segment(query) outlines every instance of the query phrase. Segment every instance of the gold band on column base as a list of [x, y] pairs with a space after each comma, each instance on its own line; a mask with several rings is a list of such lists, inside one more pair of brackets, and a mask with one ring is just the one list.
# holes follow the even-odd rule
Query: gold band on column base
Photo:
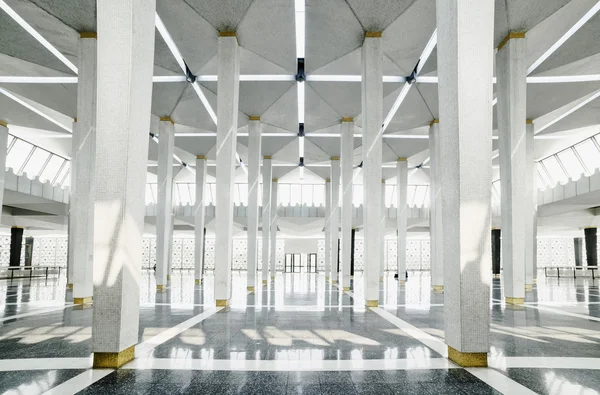
[[398, 280], [399, 284], [404, 285], [406, 282], [406, 280], [399, 280], [399, 282]]
[[157, 292], [165, 292], [166, 290], [166, 286], [164, 285], [157, 285], [156, 288]]
[[440, 292], [444, 290], [444, 286], [442, 285], [433, 285], [432, 288], [433, 291], [436, 292]]
[[378, 300], [366, 300], [365, 302], [365, 306], [368, 307], [378, 307]]
[[93, 298], [93, 297], [89, 296], [91, 297], [81, 297], [75, 298], [73, 299], [73, 303], [77, 305], [92, 304]]
[[267, 285], [268, 281], [269, 280], [262, 280], [262, 284], [265, 285]]
[[95, 352], [93, 359], [93, 368], [111, 368], [115, 369], [120, 367], [126, 363], [134, 359], [135, 355], [135, 346], [132, 346], [120, 352]]
[[332, 280], [331, 283], [334, 284], [338, 284], [338, 281], [334, 280]]
[[328, 281], [329, 281], [329, 277], [326, 277], [325, 280]]
[[448, 347], [448, 359], [454, 362], [463, 367], [488, 367], [487, 358], [487, 353], [475, 353], [461, 352], [449, 346]]
[[225, 307], [229, 306], [230, 301], [228, 300], [230, 299], [222, 300], [217, 299], [216, 302], [216, 306], [219, 307]]
[[535, 278], [534, 277], [532, 281], [534, 285], [535, 284], [537, 283], [537, 279]]
[[202, 283], [202, 279], [195, 279], [195, 284], [201, 284]]
[[67, 284], [67, 289], [72, 290], [73, 288], [73, 284], [71, 283], [69, 284]]
[[384, 280], [384, 277], [380, 277], [379, 280], [381, 282], [385, 281]]
[[524, 303], [524, 298], [514, 297], [506, 297], [505, 300], [507, 304], [515, 305], [519, 305]]
[[271, 276], [271, 281], [274, 281], [275, 277], [276, 276]]
[[350, 287], [343, 287], [343, 291], [346, 292], [350, 291]]
[[255, 287], [253, 286], [247, 286], [247, 291], [253, 292], [255, 291]]
[[167, 281], [171, 280], [171, 275], [168, 274], [166, 277], [167, 277]]
[[533, 285], [531, 284], [525, 284], [525, 292], [532, 292], [533, 290]]

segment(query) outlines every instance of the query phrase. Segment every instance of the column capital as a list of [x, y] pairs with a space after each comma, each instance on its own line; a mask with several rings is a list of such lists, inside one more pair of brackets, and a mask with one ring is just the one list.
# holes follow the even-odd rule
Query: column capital
[[584, 229], [596, 229], [598, 228], [594, 226], [590, 226], [588, 227], [584, 227]]
[[275, 183], [279, 182], [278, 181], [278, 179], [276, 178], [272, 178], [272, 182]]
[[386, 183], [386, 180], [385, 179], [381, 179], [381, 183], [384, 184]]
[[381, 31], [377, 31], [371, 32], [373, 31], [368, 31], [366, 32], [365, 33], [365, 38], [382, 38], [382, 33]]
[[261, 117], [259, 116], [249, 116], [249, 120], [252, 121], [260, 121], [261, 119]]
[[499, 45], [498, 47], [498, 51], [499, 51], [507, 44], [509, 40], [514, 39], [521, 39], [525, 38], [525, 32], [510, 32], [502, 41]]
[[340, 159], [340, 157], [338, 156], [332, 156], [331, 159], [333, 161], [339, 161]]
[[160, 117], [160, 121], [163, 122], [171, 122], [174, 126], [175, 122], [168, 116], [162, 116], [164, 117]]
[[331, 182], [330, 178], [327, 178], [325, 181], [326, 183]]
[[272, 158], [272, 156], [270, 155], [265, 155], [264, 154], [263, 159], [266, 159], [271, 160]]
[[405, 157], [399, 157], [397, 160], [397, 162], [407, 162], [407, 158]]
[[80, 38], [90, 38], [97, 39], [97, 32], [80, 32]]
[[235, 38], [237, 43], [237, 35], [236, 31], [220, 31], [219, 34], [219, 38]]
[[197, 157], [196, 155], [196, 159], [201, 159], [205, 160], [207, 159], [206, 156], [202, 155], [198, 155]]
[[533, 120], [529, 119], [527, 119], [526, 122], [526, 124], [533, 124], [534, 123]]
[[354, 121], [353, 117], [343, 117], [341, 122], [343, 123], [346, 122], [352, 122]]
[[429, 127], [430, 125], [430, 127], [434, 125], [435, 124], [439, 124], [439, 119], [433, 119], [430, 123]]
[[8, 127], [8, 125], [5, 121], [1, 120], [0, 121], [0, 126], [7, 127]]

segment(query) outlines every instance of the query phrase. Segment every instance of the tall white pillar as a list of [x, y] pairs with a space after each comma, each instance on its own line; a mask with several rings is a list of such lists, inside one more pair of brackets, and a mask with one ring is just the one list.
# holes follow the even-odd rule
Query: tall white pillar
[[271, 250], [270, 259], [270, 270], [271, 280], [275, 280], [276, 270], [277, 255], [276, 253], [277, 249], [276, 246], [277, 242], [276, 238], [277, 234], [277, 219], [278, 197], [278, 180], [275, 178], [273, 178], [271, 188], [271, 204], [270, 227]]
[[341, 219], [341, 253], [340, 266], [342, 273], [342, 286], [344, 291], [350, 291], [350, 275], [352, 235], [352, 212], [353, 196], [352, 192], [353, 182], [354, 128], [354, 123], [352, 118], [343, 118], [341, 128], [341, 182], [342, 196]]
[[7, 153], [8, 135], [9, 130], [6, 122], [0, 120], [0, 214], [2, 209], [4, 192], [5, 178], [5, 173]]
[[269, 276], [269, 241], [270, 235], [271, 201], [272, 168], [272, 160], [271, 156], [263, 156], [262, 177], [262, 284], [266, 286]]
[[96, 56], [97, 44], [96, 33], [80, 33], [78, 57], [79, 63], [77, 102], [77, 120], [74, 124], [74, 132], [77, 136], [72, 152], [73, 161], [76, 163], [74, 176], [76, 188], [71, 201], [71, 211], [73, 230], [73, 262], [72, 278], [73, 288], [73, 300], [75, 304], [87, 304], [92, 303], [93, 288], [93, 248], [94, 226], [94, 171], [96, 136]]
[[[76, 216], [72, 215], [76, 185], [76, 161], [75, 156], [73, 156], [70, 165], [70, 182], [69, 191], [70, 191], [69, 200], [68, 231], [68, 240], [67, 263], [67, 290], [72, 290], [73, 288], [74, 249], [75, 243], [74, 241], [75, 217]], [[72, 152], [76, 152], [76, 148], [78, 145], [77, 120], [72, 123], [72, 129], [73, 131], [71, 140], [72, 148]]]
[[233, 196], [236, 146], [237, 136], [239, 93], [239, 48], [237, 38], [234, 32], [221, 32], [218, 41], [218, 81], [217, 114], [218, 120], [217, 129], [216, 156], [217, 160], [216, 177], [216, 192], [215, 223], [216, 227], [214, 281], [216, 306], [225, 306], [229, 305], [231, 290], [232, 245], [233, 227]]
[[381, 206], [381, 190], [380, 181], [382, 177], [382, 140], [380, 132], [383, 120], [382, 104], [383, 100], [383, 77], [382, 64], [383, 60], [382, 37], [381, 32], [366, 32], [362, 49], [362, 150], [363, 164], [362, 168], [364, 196], [363, 212], [364, 236], [364, 290], [366, 306], [374, 307], [378, 306], [379, 294], [379, 266], [382, 259], [381, 255], [380, 224], [382, 207]]
[[331, 274], [331, 254], [332, 250], [331, 241], [331, 223], [330, 225], [331, 217], [331, 179], [327, 177], [325, 185], [325, 223], [324, 227], [325, 235], [325, 262], [324, 266], [325, 274], [325, 278], [326, 282], [329, 281]]
[[385, 255], [386, 243], [385, 244], [386, 220], [387, 212], [386, 207], [385, 192], [386, 188], [385, 179], [381, 179], [381, 207], [382, 209], [380, 225], [380, 244], [381, 248], [380, 271], [379, 275], [380, 277], [380, 281], [384, 281], [384, 275], [386, 263]]
[[138, 342], [139, 328], [139, 288], [141, 280], [142, 238], [144, 226], [145, 194], [152, 91], [152, 80], [154, 64], [155, 0], [103, 0], [97, 4], [98, 47], [97, 52], [97, 121], [95, 166], [96, 170], [94, 245], [94, 300], [92, 334], [94, 358], [93, 368], [117, 368], [134, 358], [134, 345]]
[[164, 292], [171, 274], [170, 265], [172, 238], [172, 215], [173, 209], [172, 198], [173, 176], [174, 131], [174, 124], [170, 117], [161, 117], [159, 124], [158, 149], [157, 190], [156, 240], [156, 289], [160, 292]]
[[526, 191], [525, 206], [526, 212], [525, 216], [526, 220], [526, 263], [525, 288], [530, 290], [536, 281], [537, 273], [537, 179], [537, 172], [535, 160], [534, 143], [534, 139], [535, 129], [532, 120], [526, 120], [526, 178]]
[[524, 33], [510, 33], [500, 45], [497, 55], [496, 67], [498, 104], [497, 102], [501, 191], [502, 250], [504, 291], [506, 303], [513, 304], [520, 304], [524, 303], [525, 281], [525, 268], [527, 259], [526, 246], [526, 224], [531, 216], [527, 214], [532, 202], [526, 199], [526, 185], [528, 181], [526, 159], [526, 86], [527, 66], [526, 62], [527, 44]]
[[435, 119], [430, 125], [429, 132], [430, 175], [430, 185], [429, 189], [430, 195], [430, 251], [431, 273], [431, 286], [434, 291], [441, 292], [444, 287], [443, 249], [442, 208], [442, 204], [440, 174], [441, 149], [440, 145], [439, 128], [439, 120]]
[[408, 176], [408, 165], [407, 158], [398, 158], [397, 163], [397, 191], [396, 195], [397, 201], [396, 207], [397, 213], [397, 268], [398, 280], [400, 284], [404, 284], [406, 281], [406, 255], [407, 233], [407, 198]]
[[444, 150], [440, 163], [444, 257], [444, 327], [449, 359], [463, 366], [487, 366], [487, 353], [489, 349], [490, 316], [489, 305], [491, 274], [491, 185], [493, 43], [494, 0], [465, 0], [457, 1], [437, 0], [436, 14], [438, 43], [437, 48], [439, 69], [440, 143]]
[[258, 246], [257, 242], [258, 230], [258, 193], [260, 186], [260, 170], [261, 148], [261, 126], [260, 117], [251, 115], [249, 125], [249, 147], [248, 151], [250, 156], [248, 159], [248, 201], [247, 256], [247, 291], [254, 291], [256, 284], [256, 273], [258, 254], [257, 250]]
[[196, 195], [194, 207], [195, 239], [195, 256], [194, 275], [196, 284], [200, 284], [204, 277], [204, 259], [205, 237], [205, 197], [207, 166], [207, 161], [205, 156], [196, 156]]
[[330, 219], [331, 235], [330, 233], [331, 241], [331, 279], [333, 284], [338, 284], [338, 270], [339, 246], [339, 234], [340, 212], [339, 204], [340, 188], [340, 157], [331, 157], [331, 212]]

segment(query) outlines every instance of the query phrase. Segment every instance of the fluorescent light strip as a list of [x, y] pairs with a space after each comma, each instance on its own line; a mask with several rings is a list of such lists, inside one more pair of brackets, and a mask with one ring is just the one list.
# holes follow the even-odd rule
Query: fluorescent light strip
[[184, 76], [153, 76], [152, 80], [154, 83], [167, 82], [186, 82], [186, 77]]
[[303, 180], [304, 176], [304, 167], [302, 166], [299, 167], [300, 179]]
[[16, 96], [2, 88], [0, 88], [0, 92], [9, 98], [27, 108], [42, 117], [70, 133], [72, 133], [72, 129], [62, 124], [58, 121], [43, 112], [26, 102], [22, 100]]
[[584, 82], [589, 82], [600, 81], [600, 74], [593, 75], [584, 75], [562, 76], [537, 76], [527, 77], [527, 83], [533, 84], [554, 83]]
[[0, 8], [3, 10], [22, 27], [66, 66], [76, 74], [78, 73], [78, 68], [61, 53], [49, 42], [42, 36], [30, 25], [14, 11], [11, 7], [7, 5], [5, 1], [0, 0]]
[[255, 75], [252, 74], [248, 75], [240, 75], [239, 80], [242, 81], [295, 81], [295, 75], [285, 75], [281, 74], [277, 75], [278, 74], [272, 75]]
[[296, 58], [305, 58], [305, 0], [295, 0], [295, 22], [296, 44]]
[[304, 123], [305, 103], [305, 87], [304, 82], [298, 82], [297, 85], [298, 107], [298, 122], [300, 123]]
[[307, 81], [316, 82], [361, 82], [362, 79], [361, 75], [307, 75], [306, 78]]
[[0, 78], [0, 83], [23, 83], [56, 84], [75, 84], [79, 81], [77, 77], [39, 77], [17, 76], [4, 76]]
[[535, 132], [537, 134], [563, 119], [578, 110], [597, 98], [600, 97], [600, 92], [598, 92], [564, 113], [554, 119], [545, 125], [541, 126], [538, 130], [537, 128]]
[[212, 120], [215, 125], [217, 125], [217, 116], [215, 112], [208, 101], [208, 100], [204, 94], [197, 81], [195, 81], [195, 82], [191, 84], [193, 89], [194, 89], [201, 101]]
[[435, 29], [426, 46], [420, 58], [420, 60], [417, 67], [416, 74], [417, 75], [419, 75], [425, 64], [430, 55], [437, 44], [437, 29]]
[[182, 70], [185, 75], [186, 72], [186, 66], [182, 56], [174, 41], [168, 31], [162, 20], [156, 11], [155, 13], [155, 24], [157, 29], [173, 55], [176, 61]]
[[300, 158], [304, 157], [305, 144], [304, 140], [304, 136], [299, 136], [299, 156]]
[[557, 50], [561, 46], [600, 10], [600, 0], [574, 25], [557, 41], [538, 59], [527, 69], [527, 74], [531, 74], [534, 70]]

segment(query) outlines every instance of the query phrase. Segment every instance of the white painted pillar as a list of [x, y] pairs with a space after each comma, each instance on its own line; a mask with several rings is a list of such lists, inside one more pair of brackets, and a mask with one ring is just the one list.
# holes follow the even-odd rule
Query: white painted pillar
[[168, 281], [171, 273], [170, 266], [172, 238], [172, 219], [173, 205], [172, 201], [173, 173], [174, 133], [174, 124], [170, 117], [161, 117], [159, 124], [158, 147], [157, 190], [156, 240], [156, 287], [157, 291], [162, 292], [166, 291]]
[[[537, 182], [538, 180], [535, 160], [534, 143], [534, 139], [535, 129], [532, 120], [526, 120], [526, 163], [527, 173], [525, 206], [526, 212], [525, 216], [526, 220], [526, 252], [527, 250], [526, 262], [525, 289], [530, 290], [536, 281], [537, 273]], [[530, 202], [529, 206], [526, 202]]]
[[330, 233], [331, 241], [331, 279], [333, 284], [338, 284], [338, 269], [337, 269], [339, 254], [339, 246], [338, 242], [339, 238], [340, 209], [339, 205], [340, 187], [340, 157], [331, 157], [331, 210], [330, 221], [331, 235]]
[[215, 297], [217, 306], [228, 306], [231, 294], [231, 275], [232, 257], [234, 177], [238, 116], [239, 92], [239, 48], [237, 38], [233, 32], [221, 32], [218, 41], [218, 79], [217, 116], [218, 120], [217, 129], [216, 156], [217, 160], [216, 177], [216, 189], [215, 226], [216, 230], [215, 251], [215, 266], [214, 277]]
[[341, 174], [342, 196], [341, 219], [341, 251], [340, 268], [342, 272], [342, 286], [344, 291], [350, 291], [350, 275], [352, 235], [352, 223], [353, 217], [352, 212], [353, 196], [352, 192], [353, 180], [354, 132], [354, 123], [352, 118], [343, 118], [341, 128]]
[[439, 133], [439, 120], [435, 119], [430, 125], [429, 132], [430, 171], [430, 185], [429, 189], [430, 195], [430, 251], [431, 273], [431, 286], [434, 291], [441, 292], [444, 286], [443, 251], [442, 207], [441, 184], [439, 178], [440, 170], [439, 168], [441, 151]]
[[325, 236], [325, 278], [326, 282], [329, 281], [331, 274], [331, 251], [332, 253], [331, 244], [331, 223], [330, 225], [331, 217], [331, 179], [327, 177], [325, 185], [325, 222], [324, 226]]
[[[70, 166], [69, 206], [68, 227], [68, 240], [67, 263], [67, 290], [73, 290], [73, 278], [74, 256], [74, 249], [75, 241], [74, 243], [75, 216], [72, 215], [74, 198], [76, 187], [76, 159], [74, 155], [71, 159]], [[76, 152], [76, 148], [78, 144], [77, 124], [76, 120], [72, 124], [72, 129], [73, 133], [71, 138], [72, 152]]]
[[207, 161], [205, 156], [196, 156], [196, 195], [194, 207], [195, 235], [195, 264], [194, 268], [195, 278], [195, 284], [200, 284], [204, 277], [204, 264], [205, 240], [205, 224], [206, 202], [205, 191], [206, 187], [207, 165]]
[[92, 334], [94, 358], [93, 368], [117, 368], [134, 358], [134, 346], [138, 341], [142, 246], [145, 207], [144, 202], [147, 166], [152, 90], [152, 80], [154, 64], [155, 0], [104, 0], [97, 3], [98, 47], [97, 85], [96, 172], [94, 247], [94, 300]]
[[440, 143], [444, 150], [440, 163], [444, 257], [444, 327], [449, 359], [463, 366], [487, 366], [487, 353], [489, 349], [491, 261], [491, 186], [492, 105], [494, 0], [465, 0], [457, 1], [437, 0], [436, 14], [438, 43], [437, 48], [439, 69]]
[[74, 124], [74, 134], [77, 134], [76, 143], [72, 151], [73, 160], [76, 164], [74, 173], [75, 183], [79, 187], [75, 189], [71, 203], [71, 212], [73, 228], [73, 267], [72, 271], [73, 291], [73, 300], [75, 304], [92, 304], [93, 288], [93, 248], [94, 226], [94, 191], [95, 187], [94, 174], [96, 135], [96, 66], [97, 46], [96, 33], [81, 33], [79, 41], [79, 68], [77, 91], [77, 120]]
[[383, 77], [382, 64], [383, 60], [382, 37], [381, 32], [366, 32], [362, 49], [362, 150], [363, 164], [362, 168], [364, 195], [363, 203], [364, 245], [364, 286], [365, 304], [371, 307], [378, 306], [379, 294], [379, 266], [382, 259], [381, 254], [380, 224], [382, 209], [381, 205], [382, 151], [382, 139], [380, 133], [383, 121], [382, 105], [383, 99]]
[[404, 284], [406, 281], [406, 256], [407, 234], [407, 216], [408, 212], [407, 207], [408, 166], [407, 158], [398, 158], [397, 163], [397, 191], [396, 195], [397, 201], [396, 207], [397, 213], [397, 268], [398, 280], [400, 284]]
[[271, 246], [270, 263], [270, 270], [271, 280], [275, 280], [276, 271], [277, 253], [276, 255], [277, 247], [276, 249], [277, 241], [277, 219], [278, 197], [278, 180], [275, 178], [273, 178], [271, 188], [271, 198], [270, 231]]
[[247, 254], [247, 291], [254, 291], [256, 284], [256, 276], [258, 253], [257, 249], [258, 247], [257, 239], [258, 233], [258, 216], [259, 212], [258, 199], [258, 193], [260, 186], [260, 170], [261, 148], [261, 126], [260, 117], [251, 116], [249, 124], [249, 147], [248, 151], [250, 156], [248, 159], [248, 201]]
[[380, 277], [380, 281], [384, 281], [384, 276], [386, 263], [385, 254], [386, 245], [385, 240], [386, 214], [386, 207], [385, 192], [386, 188], [385, 179], [381, 179], [381, 206], [382, 210], [380, 224], [380, 244], [381, 248], [380, 271], [379, 275]]
[[8, 135], [9, 131], [7, 123], [1, 120], [0, 121], [0, 215], [2, 210], [4, 192], [5, 180], [5, 173], [8, 144]]
[[266, 286], [269, 276], [269, 239], [270, 235], [271, 201], [272, 168], [272, 160], [271, 156], [263, 156], [262, 177], [262, 284]]
[[528, 182], [526, 159], [526, 86], [527, 66], [526, 62], [527, 44], [524, 33], [510, 33], [501, 44], [498, 50], [496, 64], [498, 104], [497, 102], [501, 191], [502, 252], [504, 293], [506, 302], [510, 304], [520, 304], [524, 303], [525, 281], [525, 268], [527, 259], [526, 246], [526, 224], [531, 217], [528, 213], [532, 202], [525, 196]]

